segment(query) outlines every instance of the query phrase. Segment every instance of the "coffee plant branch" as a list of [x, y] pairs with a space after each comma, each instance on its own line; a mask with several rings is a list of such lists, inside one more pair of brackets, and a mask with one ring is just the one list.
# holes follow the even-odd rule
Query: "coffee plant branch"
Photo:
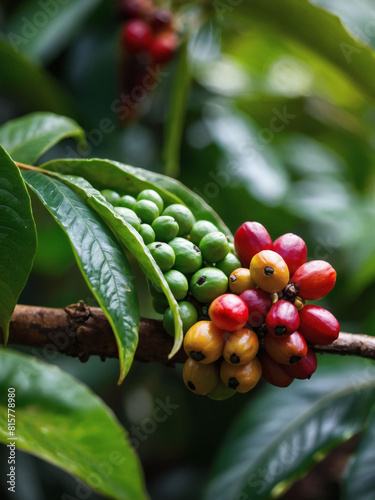
[[[9, 344], [42, 349], [41, 355], [50, 360], [55, 351], [74, 357], [78, 357], [83, 362], [88, 360], [91, 355], [100, 356], [103, 360], [108, 357], [117, 358], [117, 345], [109, 323], [104, 314], [100, 308], [86, 306], [82, 300], [77, 304], [73, 304], [61, 309], [57, 309], [33, 306], [17, 305], [11, 320], [10, 329]], [[184, 362], [186, 357], [182, 348], [171, 361], [167, 358], [173, 344], [173, 339], [164, 330], [160, 320], [142, 318], [139, 331], [139, 342], [135, 355], [136, 360], [147, 362], [157, 362], [170, 365]], [[315, 352], [347, 355], [354, 355], [375, 360], [375, 337], [366, 335], [341, 332], [339, 338], [328, 346], [313, 345]], [[2, 336], [0, 329], [0, 341]]]

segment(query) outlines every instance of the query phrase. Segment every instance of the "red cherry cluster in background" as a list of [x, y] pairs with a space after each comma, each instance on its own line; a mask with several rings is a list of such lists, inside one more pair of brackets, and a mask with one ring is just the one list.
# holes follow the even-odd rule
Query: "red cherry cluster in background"
[[[311, 345], [329, 345], [339, 337], [340, 324], [331, 312], [317, 305], [308, 305], [306, 301], [322, 299], [334, 288], [337, 273], [328, 262], [317, 260], [306, 262], [307, 248], [303, 239], [292, 233], [283, 234], [273, 242], [265, 227], [257, 222], [245, 222], [238, 229], [234, 238], [235, 251], [243, 267], [232, 272], [229, 278], [230, 293], [218, 296], [210, 305], [208, 312], [212, 324], [210, 341], [205, 345], [195, 325], [186, 334], [184, 346], [189, 358], [187, 367], [184, 373], [184, 381], [188, 388], [199, 394], [215, 395], [218, 391], [216, 383], [238, 392], [246, 392], [255, 386], [261, 376], [271, 384], [280, 387], [287, 387], [296, 379], [309, 379], [317, 367], [317, 357]], [[194, 363], [210, 363], [215, 366], [220, 377], [211, 378], [212, 384], [199, 385], [198, 368], [190, 366]], [[192, 386], [189, 382], [190, 372], [195, 379]], [[209, 356], [213, 353], [212, 345], [215, 349], [215, 357]], [[230, 396], [223, 393], [222, 399]], [[193, 385], [199, 390], [192, 390]]]
[[[175, 55], [179, 42], [172, 13], [165, 9], [159, 8], [150, 0], [120, 0], [120, 16], [123, 21], [120, 40], [122, 53], [121, 72], [121, 88], [125, 95], [130, 94], [135, 87], [141, 86], [145, 92], [155, 87], [160, 66], [170, 61]], [[147, 79], [148, 84], [144, 84]]]

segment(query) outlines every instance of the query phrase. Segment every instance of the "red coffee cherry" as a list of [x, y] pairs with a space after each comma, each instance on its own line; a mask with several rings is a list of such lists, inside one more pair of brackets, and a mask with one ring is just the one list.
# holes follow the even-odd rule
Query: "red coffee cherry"
[[264, 346], [267, 352], [273, 359], [279, 363], [287, 365], [298, 363], [301, 360], [306, 356], [308, 348], [304, 337], [298, 332], [294, 332], [292, 335], [277, 337], [267, 334], [264, 339]]
[[306, 262], [307, 252], [307, 248], [305, 243], [303, 239], [297, 235], [290, 233], [286, 233], [281, 236], [274, 241], [274, 249], [277, 253], [283, 257], [288, 266], [291, 277], [299, 267]]
[[212, 321], [217, 328], [228, 331], [235, 331], [241, 329], [246, 323], [248, 319], [248, 309], [245, 302], [238, 296], [233, 294], [225, 294], [216, 298], [211, 304], [209, 308], [208, 313]]
[[313, 260], [302, 265], [296, 270], [291, 281], [299, 288], [298, 295], [302, 298], [308, 300], [316, 300], [321, 298], [328, 294], [334, 287], [336, 279], [336, 272], [328, 262], [320, 260]]
[[272, 239], [263, 225], [257, 222], [244, 222], [237, 230], [234, 237], [234, 241], [236, 253], [240, 260], [243, 267], [249, 267], [252, 257], [262, 250], [273, 250], [273, 246]]
[[165, 31], [155, 36], [151, 43], [149, 48], [153, 63], [165, 63], [172, 59], [176, 51], [178, 44], [178, 39], [176, 35], [171, 31]]
[[140, 19], [133, 19], [126, 23], [124, 27], [122, 37], [124, 46], [129, 53], [136, 54], [148, 50], [152, 41], [152, 33], [150, 28], [147, 23]]
[[317, 358], [315, 353], [312, 349], [308, 349], [308, 351], [304, 359], [293, 365], [284, 366], [285, 371], [291, 376], [297, 379], [309, 379], [316, 370], [317, 366]]
[[215, 361], [222, 355], [225, 341], [224, 336], [224, 332], [216, 327], [211, 321], [200, 321], [194, 324], [187, 332], [184, 338], [184, 349], [187, 355], [195, 361], [205, 364], [213, 363]]
[[242, 329], [232, 333], [226, 341], [224, 346], [223, 355], [224, 359], [230, 364], [239, 365], [246, 364], [256, 356], [259, 348], [259, 341], [255, 332], [249, 329], [242, 328]]
[[273, 293], [282, 291], [288, 283], [289, 279], [289, 271], [287, 265], [282, 257], [272, 250], [262, 250], [253, 257], [250, 264], [250, 273], [253, 280], [261, 289], [267, 291], [265, 292]]
[[340, 324], [333, 314], [329, 311], [321, 307], [314, 305], [307, 305], [299, 312], [300, 322], [299, 331], [307, 341], [314, 344], [327, 345], [331, 343], [338, 338], [340, 330]]
[[267, 315], [272, 305], [271, 297], [268, 293], [260, 289], [249, 289], [240, 294], [240, 298], [244, 301], [248, 309], [248, 318], [247, 323], [251, 328], [255, 328], [259, 327], [264, 324]]
[[297, 330], [300, 322], [298, 312], [295, 306], [290, 302], [283, 300], [278, 300], [271, 308], [266, 317], [266, 325], [269, 333], [276, 336], [289, 335]]
[[145, 15], [149, 14], [154, 7], [152, 2], [149, 0], [122, 0], [120, 4], [120, 13], [124, 19], [144, 17]]
[[265, 352], [263, 352], [260, 359], [262, 366], [262, 374], [264, 379], [269, 383], [275, 386], [280, 387], [287, 387], [293, 382], [294, 378], [286, 372], [287, 366], [282, 364], [278, 363], [273, 359]]
[[156, 9], [151, 15], [149, 21], [150, 26], [151, 26], [155, 33], [160, 32], [158, 31], [164, 30], [171, 27], [173, 19], [173, 15], [169, 10], [165, 9]]

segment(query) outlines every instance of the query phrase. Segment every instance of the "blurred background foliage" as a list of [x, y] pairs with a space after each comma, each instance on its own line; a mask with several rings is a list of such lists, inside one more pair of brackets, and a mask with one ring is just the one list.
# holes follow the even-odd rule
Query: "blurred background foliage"
[[[276, 1], [168, 2], [187, 41], [187, 59], [181, 65], [182, 49], [174, 62], [163, 68], [158, 87], [135, 104], [138, 120], [120, 124], [113, 104], [119, 97], [119, 34], [121, 25], [115, 0], [77, 0], [69, 2], [49, 1], [56, 11], [43, 26], [36, 27], [35, 20], [48, 2], [3, 0], [0, 9], [0, 123], [32, 111], [49, 110], [75, 118], [88, 134], [88, 157], [105, 157], [175, 176], [211, 203], [233, 232], [244, 220], [257, 220], [265, 225], [274, 239], [284, 232], [295, 232], [306, 240], [309, 259], [320, 258], [330, 261], [339, 274], [335, 290], [321, 303], [339, 317], [343, 331], [372, 334], [375, 330], [375, 237], [374, 103], [375, 95], [375, 13], [371, 0], [348, 0]], [[129, 431], [152, 413], [159, 397], [163, 402], [167, 396], [180, 407], [138, 446], [152, 499], [197, 498], [223, 436], [240, 410], [260, 392], [218, 403], [189, 394], [180, 380], [180, 370], [136, 363], [121, 388], [116, 387], [117, 361], [91, 359], [84, 365], [75, 360], [58, 357], [51, 360], [92, 387], [116, 413]], [[95, 304], [76, 267], [68, 240], [37, 201], [33, 199], [40, 244], [31, 277], [20, 302], [59, 308], [83, 298], [90, 306]], [[75, 492], [77, 481], [39, 460], [18, 452], [21, 481], [15, 498], [48, 499]], [[314, 496], [306, 496], [306, 488], [298, 491], [297, 498], [337, 498], [337, 481], [333, 472], [323, 483]], [[48, 154], [48, 158], [79, 156], [83, 150], [67, 140]], [[143, 315], [152, 316], [141, 274], [136, 268]], [[322, 357], [322, 365], [343, 366], [335, 359]], [[349, 443], [340, 457], [347, 457], [354, 445]], [[191, 83], [184, 103], [185, 82]]]

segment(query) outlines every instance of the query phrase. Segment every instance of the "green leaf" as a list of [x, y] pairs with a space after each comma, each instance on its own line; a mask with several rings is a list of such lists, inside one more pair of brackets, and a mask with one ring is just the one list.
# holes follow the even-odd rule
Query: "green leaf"
[[188, 40], [185, 39], [179, 50], [179, 61], [174, 76], [173, 85], [171, 91], [170, 106], [165, 125], [164, 134], [164, 149], [163, 153], [165, 162], [165, 167], [164, 171], [166, 175], [174, 177], [178, 176], [180, 169], [180, 152], [186, 112], [187, 99], [191, 78], [188, 56]]
[[74, 191], [54, 177], [37, 172], [29, 171], [24, 171], [23, 175], [27, 183], [67, 234], [72, 245], [77, 262], [86, 281], [110, 322], [117, 342], [120, 362], [120, 372], [119, 383], [121, 383], [131, 366], [138, 341], [139, 315], [139, 309], [134, 280], [129, 263], [120, 245], [111, 232], [101, 219]]
[[293, 479], [303, 474], [314, 461], [319, 461], [335, 446], [351, 437], [362, 429], [372, 405], [375, 394], [375, 377], [369, 377], [364, 368], [364, 363], [344, 359], [330, 365], [320, 367], [311, 380], [295, 381], [288, 389], [266, 387], [245, 409], [229, 432], [217, 456], [204, 500], [226, 500], [230, 498], [251, 498], [251, 500], [265, 500], [285, 489]]
[[41, 166], [41, 168], [66, 174], [72, 174], [84, 177], [97, 189], [109, 188], [130, 193], [137, 194], [141, 190], [147, 188], [155, 189], [160, 194], [167, 204], [174, 203], [182, 203], [188, 206], [198, 220], [205, 219], [214, 223], [217, 227], [231, 238], [233, 238], [230, 231], [215, 211], [198, 195], [189, 189], [180, 182], [167, 176], [146, 170], [119, 163], [114, 161], [97, 159], [90, 160], [55, 160]]
[[[33, 454], [59, 467], [82, 480], [92, 488], [109, 497], [120, 500], [143, 500], [147, 498], [144, 490], [142, 472], [136, 454], [130, 445], [126, 433], [114, 415], [102, 401], [85, 386], [57, 368], [41, 362], [29, 356], [9, 350], [0, 352], [0, 411], [1, 415], [0, 440], [8, 446], [14, 441], [17, 448]], [[15, 388], [9, 394], [15, 394], [15, 423], [14, 440], [10, 435], [8, 429], [8, 418], [12, 418], [13, 412], [8, 412], [8, 388]]]
[[375, 406], [373, 406], [366, 428], [360, 439], [359, 445], [354, 456], [352, 458], [346, 471], [343, 489], [343, 500], [373, 500], [375, 488], [375, 479], [374, 475], [375, 465]]
[[31, 201], [19, 170], [4, 149], [0, 145], [0, 325], [4, 334], [4, 344], [8, 341], [10, 319], [20, 294], [24, 287], [30, 273], [37, 246], [36, 230], [31, 208]]
[[0, 35], [0, 91], [6, 92], [15, 98], [26, 107], [30, 110], [41, 111], [48, 111], [64, 115], [75, 116], [76, 112], [76, 107], [68, 94], [55, 79], [44, 70], [33, 63], [20, 53], [15, 52], [11, 45], [6, 41], [5, 37]]
[[72, 189], [76, 191], [105, 221], [112, 229], [118, 238], [122, 243], [134, 256], [138, 261], [143, 271], [150, 280], [161, 288], [166, 296], [174, 318], [175, 332], [174, 344], [170, 354], [169, 358], [173, 357], [179, 350], [182, 344], [183, 337], [182, 322], [179, 314], [178, 305], [161, 270], [153, 258], [150, 252], [139, 233], [129, 224], [114, 210], [113, 206], [106, 201], [104, 197], [83, 178], [52, 173], [68, 185]]
[[[364, 92], [374, 98], [375, 94], [375, 82], [371, 75], [375, 70], [375, 58], [374, 53], [368, 46], [361, 44], [346, 31], [339, 18], [318, 7], [312, 5], [306, 0], [286, 0], [282, 2], [275, 0], [264, 0], [260, 2], [244, 2], [237, 8], [231, 8], [232, 14], [240, 23], [245, 19], [252, 19], [263, 24], [257, 29], [275, 30], [281, 33], [283, 37], [289, 38], [311, 50], [340, 70], [350, 80]], [[220, 20], [220, 10], [217, 10], [217, 14]]]
[[69, 137], [74, 137], [78, 140], [85, 140], [85, 136], [83, 131], [76, 122], [69, 118], [45, 112], [46, 113], [33, 113], [10, 121], [0, 127], [0, 144], [5, 148], [15, 161], [33, 165], [43, 154], [63, 139]]
[[16, 51], [20, 51], [30, 59], [46, 64], [61, 53], [80, 27], [100, 2], [100, 0], [76, 0], [67, 2], [31, 0], [27, 0], [17, 9], [9, 20], [6, 29], [8, 39]]

